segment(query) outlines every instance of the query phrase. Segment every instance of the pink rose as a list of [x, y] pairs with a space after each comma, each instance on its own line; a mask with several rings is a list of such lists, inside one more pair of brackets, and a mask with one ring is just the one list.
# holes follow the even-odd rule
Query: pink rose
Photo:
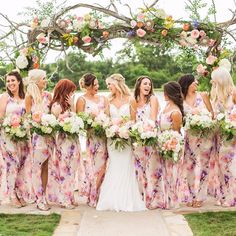
[[208, 44], [208, 46], [212, 47], [215, 43], [216, 41], [217, 40], [209, 39]]
[[130, 25], [131, 23], [131, 28], [135, 28], [137, 24], [138, 23], [134, 20], [131, 20]]
[[90, 36], [86, 36], [81, 39], [85, 42], [83, 43], [90, 43], [91, 41], [91, 37]]
[[19, 116], [17, 115], [13, 115], [11, 118], [11, 126], [16, 127], [18, 127], [20, 124], [21, 120]]
[[32, 117], [33, 121], [38, 122], [36, 123], [40, 123], [42, 115], [42, 113], [40, 112], [36, 112], [32, 114]]
[[195, 39], [197, 39], [199, 37], [200, 33], [197, 29], [195, 29], [191, 31], [191, 37]]
[[205, 37], [206, 35], [205, 31], [204, 30], [200, 30], [199, 34], [201, 38], [202, 37]]
[[206, 67], [201, 64], [200, 63], [197, 67], [197, 69], [196, 69], [198, 74], [203, 75], [205, 72]]
[[146, 31], [142, 29], [138, 29], [136, 32], [136, 34], [140, 37], [144, 37], [146, 33]]
[[20, 50], [20, 54], [24, 55], [25, 56], [26, 56], [28, 52], [28, 48], [24, 48]]
[[40, 33], [36, 38], [39, 42], [43, 44], [47, 43], [47, 39], [45, 34], [44, 33]]
[[137, 16], [137, 20], [139, 21], [143, 21], [145, 17], [146, 16], [142, 13], [139, 13]]
[[217, 59], [218, 58], [212, 55], [209, 55], [206, 60], [206, 63], [209, 65], [213, 65], [214, 63]]

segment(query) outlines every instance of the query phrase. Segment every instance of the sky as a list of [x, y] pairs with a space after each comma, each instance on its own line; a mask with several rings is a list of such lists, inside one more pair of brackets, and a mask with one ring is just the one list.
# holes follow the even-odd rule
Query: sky
[[[16, 21], [22, 21], [22, 16], [17, 15], [18, 12], [22, 12], [25, 7], [33, 6], [37, 5], [35, 0], [22, 0], [18, 1], [14, 0], [6, 0], [2, 6], [1, 4], [0, 12], [6, 14], [11, 20]], [[186, 0], [159, 0], [157, 5], [159, 8], [163, 8], [168, 15], [172, 15], [174, 19], [187, 19], [188, 15], [184, 9]], [[229, 9], [235, 9], [234, 0], [215, 0], [216, 7], [217, 11], [217, 21], [220, 22], [226, 21], [230, 19], [232, 15]], [[122, 49], [122, 42], [125, 42], [120, 39], [115, 39], [117, 40], [113, 40], [112, 45], [117, 45], [110, 50], [105, 50], [104, 54], [106, 58], [110, 57], [114, 57], [114, 56], [118, 50]], [[98, 3], [103, 6], [107, 6], [110, 0], [67, 0], [66, 5], [71, 6], [80, 2], [83, 3], [93, 4], [97, 2]], [[136, 8], [143, 6], [143, 1], [147, 4], [154, 2], [152, 0], [120, 0], [122, 4], [128, 3], [134, 11], [132, 12], [137, 12]], [[46, 62], [50, 62], [54, 61], [58, 54], [52, 51], [47, 57]], [[120, 13], [127, 14], [128, 8], [123, 6], [119, 8]], [[205, 0], [205, 2], [211, 4], [212, 0]], [[83, 16], [84, 10], [79, 10]], [[0, 25], [3, 23], [0, 17]], [[45, 2], [45, 0], [41, 0], [41, 2]], [[61, 0], [57, 2], [62, 2]], [[93, 57], [89, 59], [94, 59]], [[99, 59], [100, 58], [94, 58]]]

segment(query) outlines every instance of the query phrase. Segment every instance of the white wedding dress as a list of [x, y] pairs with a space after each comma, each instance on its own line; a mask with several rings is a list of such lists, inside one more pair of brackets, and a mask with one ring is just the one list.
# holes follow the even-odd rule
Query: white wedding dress
[[[134, 158], [132, 154], [131, 147], [127, 145], [124, 150], [120, 151], [116, 150], [109, 139], [108, 141], [108, 152], [109, 156], [108, 161], [105, 177], [101, 187], [99, 198], [96, 209], [99, 210], [106, 210], [125, 211], [129, 212], [146, 210], [145, 204], [142, 200], [135, 174]], [[127, 103], [122, 106], [118, 109], [117, 107], [110, 103], [110, 112], [111, 118], [118, 118], [122, 116], [126, 116], [130, 114], [130, 105]]]

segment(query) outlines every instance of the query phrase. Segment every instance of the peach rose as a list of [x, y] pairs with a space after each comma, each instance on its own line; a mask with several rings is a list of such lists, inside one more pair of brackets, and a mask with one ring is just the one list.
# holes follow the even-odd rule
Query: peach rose
[[168, 32], [165, 28], [164, 31], [163, 29], [161, 33], [164, 38], [167, 34]]
[[183, 24], [183, 27], [182, 27], [184, 31], [188, 31], [190, 27], [189, 23], [187, 23]]
[[38, 123], [41, 121], [42, 113], [40, 112], [36, 112], [32, 114], [32, 118], [33, 120], [34, 121]]
[[13, 115], [11, 118], [11, 126], [16, 127], [18, 127], [20, 124], [21, 120], [19, 116], [17, 115]]

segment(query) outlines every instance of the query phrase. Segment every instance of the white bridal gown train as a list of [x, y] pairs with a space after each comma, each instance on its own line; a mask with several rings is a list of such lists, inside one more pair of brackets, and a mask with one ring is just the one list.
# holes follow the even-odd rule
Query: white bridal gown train
[[[106, 210], [125, 211], [129, 212], [146, 210], [145, 204], [142, 199], [141, 195], [139, 191], [137, 180], [135, 174], [134, 158], [131, 150], [131, 146], [126, 146], [124, 150], [120, 151], [116, 150], [109, 139], [108, 141], [108, 151], [109, 157], [105, 177], [101, 187], [99, 198], [96, 209], [99, 210]], [[110, 108], [110, 112], [111, 118], [118, 118], [124, 116], [130, 115], [130, 106], [128, 103], [121, 106], [119, 109], [111, 103]]]

